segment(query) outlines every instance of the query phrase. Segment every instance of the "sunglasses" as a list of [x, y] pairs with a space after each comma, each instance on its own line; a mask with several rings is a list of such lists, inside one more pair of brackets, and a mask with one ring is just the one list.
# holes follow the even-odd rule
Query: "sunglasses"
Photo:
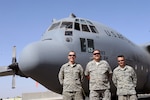
[[93, 55], [100, 55], [100, 53], [93, 53]]
[[76, 56], [74, 55], [67, 55], [70, 56]]

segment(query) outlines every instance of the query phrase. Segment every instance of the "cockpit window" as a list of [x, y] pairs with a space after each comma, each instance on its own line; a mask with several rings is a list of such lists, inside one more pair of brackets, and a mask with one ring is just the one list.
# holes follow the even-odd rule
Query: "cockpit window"
[[74, 19], [76, 20], [74, 21], [79, 23], [79, 19]]
[[[92, 22], [88, 20], [84, 20], [84, 19], [75, 19], [74, 28], [76, 30], [80, 31], [80, 30], [86, 32], [98, 33], [98, 31]], [[80, 26], [80, 25], [82, 25]], [[80, 29], [80, 28], [82, 28]], [[82, 29], [82, 30], [81, 29]]]
[[76, 30], [80, 31], [80, 24], [75, 22], [75, 25], [74, 26]]
[[67, 28], [72, 29], [73, 23], [71, 22], [62, 22], [61, 26], [59, 27], [61, 28], [65, 28], [63, 27]]
[[96, 30], [95, 26], [93, 26], [89, 25], [92, 32], [94, 33], [98, 33], [97, 28]]
[[80, 21], [82, 24], [86, 24], [86, 21], [82, 19], [80, 19]]
[[90, 32], [90, 31], [87, 25], [82, 24], [82, 31]]
[[60, 23], [59, 21], [58, 23], [51, 24], [53, 25], [47, 30], [49, 31], [55, 29], [57, 29], [59, 27]]
[[92, 22], [87, 20], [87, 22], [89, 25], [93, 25], [93, 23]]

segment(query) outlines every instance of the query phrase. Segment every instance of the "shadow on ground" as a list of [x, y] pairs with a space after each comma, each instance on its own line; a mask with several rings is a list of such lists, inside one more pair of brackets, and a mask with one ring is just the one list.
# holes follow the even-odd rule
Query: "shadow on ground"
[[150, 100], [150, 96], [149, 98], [143, 98], [137, 100]]

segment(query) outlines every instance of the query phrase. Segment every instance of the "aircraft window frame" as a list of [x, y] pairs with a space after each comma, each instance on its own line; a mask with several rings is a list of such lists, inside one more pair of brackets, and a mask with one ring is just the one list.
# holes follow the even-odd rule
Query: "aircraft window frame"
[[93, 33], [98, 33], [98, 31], [95, 26], [89, 25], [90, 28]]
[[91, 39], [80, 38], [80, 40], [81, 52], [85, 52], [88, 51], [88, 53], [92, 53], [94, 49], [94, 41], [95, 40]]
[[73, 32], [71, 31], [65, 31], [65, 36], [72, 36], [73, 34]]
[[56, 22], [58, 23], [53, 23], [49, 29], [48, 30], [48, 31], [59, 28], [60, 22]]
[[88, 24], [93, 26], [93, 23], [91, 21], [87, 20], [86, 21]]
[[75, 22], [74, 25], [74, 29], [80, 31], [80, 23]]
[[94, 51], [94, 40], [92, 39], [87, 39], [88, 52], [91, 53]]
[[73, 22], [63, 21], [61, 24], [60, 28], [64, 28], [64, 27], [68, 29], [72, 29], [73, 27]]
[[86, 52], [86, 39], [84, 38], [80, 38], [80, 40], [81, 52]]
[[75, 22], [79, 23], [80, 22], [79, 19], [75, 19]]
[[80, 19], [80, 23], [82, 24], [86, 24], [86, 21], [82, 19]]
[[90, 32], [89, 27], [88, 29], [88, 25], [82, 24], [81, 23], [82, 31], [89, 32]]
[[[74, 25], [74, 29], [77, 30], [79, 30], [80, 32], [80, 30], [86, 32], [99, 33], [98, 31], [91, 21], [82, 19], [75, 19]], [[78, 25], [77, 26], [77, 24], [78, 24]], [[81, 30], [81, 29], [82, 29], [83, 30]]]

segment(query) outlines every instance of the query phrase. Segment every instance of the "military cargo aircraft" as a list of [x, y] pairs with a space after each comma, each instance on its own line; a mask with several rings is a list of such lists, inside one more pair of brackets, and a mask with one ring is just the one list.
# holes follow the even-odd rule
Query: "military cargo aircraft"
[[[14, 75], [12, 76], [18, 75], [24, 77], [29, 77], [38, 82], [48, 89], [58, 93], [62, 93], [62, 87], [59, 83], [58, 78], [58, 73], [61, 65], [67, 62], [67, 56], [69, 51], [75, 51], [77, 55], [76, 62], [81, 64], [84, 69], [88, 61], [92, 60], [92, 53], [94, 49], [98, 49], [101, 51], [102, 59], [107, 60], [112, 68], [113, 70], [117, 66], [117, 62], [116, 57], [122, 53], [126, 58], [127, 64], [132, 65], [135, 70], [137, 74], [137, 78], [138, 80], [136, 90], [137, 88], [137, 93], [150, 93], [150, 42], [143, 45], [136, 45], [121, 34], [115, 30], [107, 26], [88, 19], [76, 17], [73, 13], [68, 18], [64, 18], [59, 20], [53, 20], [51, 24], [42, 36], [40, 40], [32, 43], [26, 46], [23, 50], [17, 62], [16, 55], [15, 45], [13, 48], [12, 65], [0, 67], [0, 76]], [[89, 93], [88, 86], [88, 80], [85, 78], [83, 85], [85, 93], [87, 94]], [[115, 88], [112, 83], [111, 90], [112, 94], [115, 95]], [[14, 82], [12, 87], [15, 87]]]

